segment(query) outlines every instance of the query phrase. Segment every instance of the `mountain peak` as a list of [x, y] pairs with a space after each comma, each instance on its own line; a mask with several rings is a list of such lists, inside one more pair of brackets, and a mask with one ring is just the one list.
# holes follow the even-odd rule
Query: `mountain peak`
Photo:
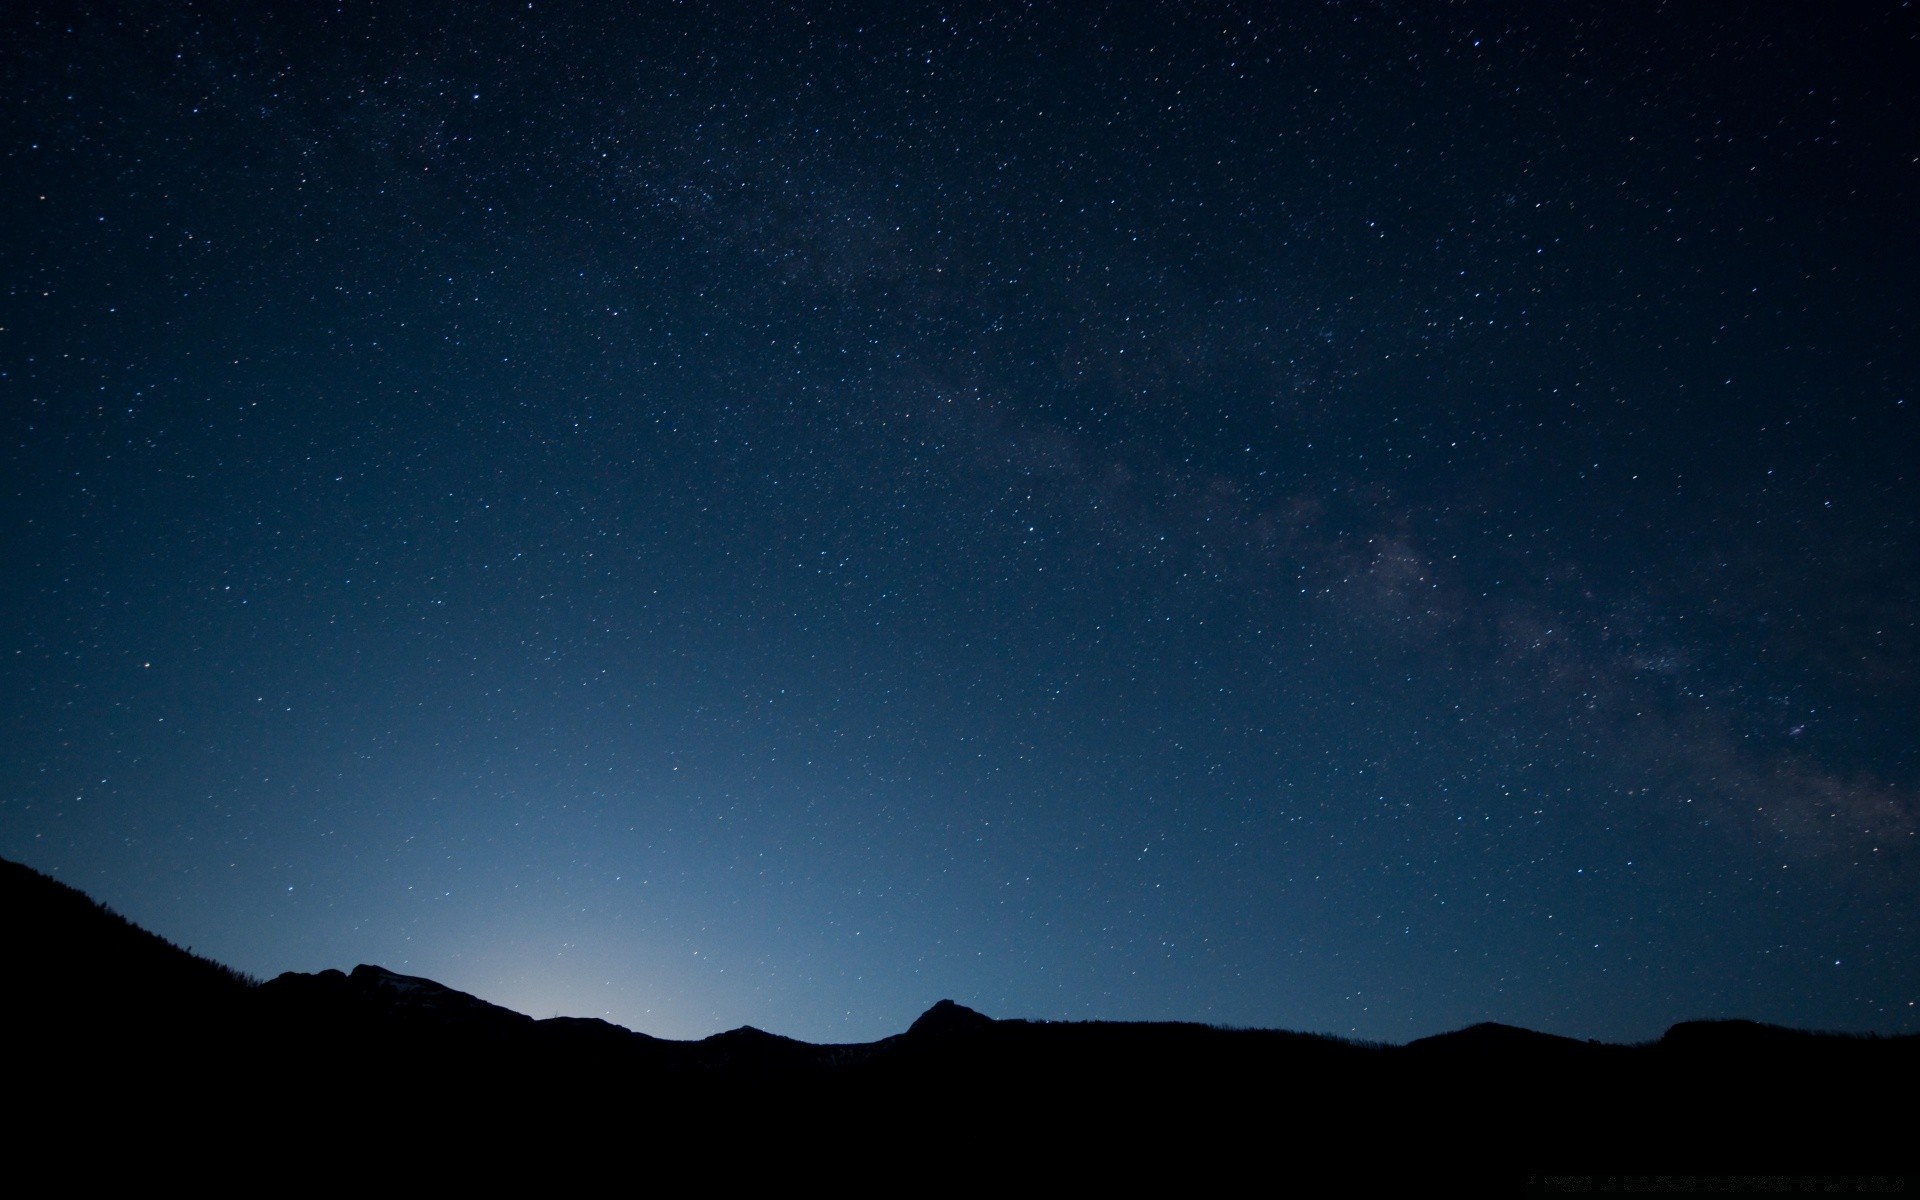
[[907, 1032], [909, 1036], [949, 1037], [973, 1033], [992, 1026], [995, 1020], [950, 999], [941, 999], [915, 1020]]
[[373, 964], [360, 964], [347, 974], [331, 968], [312, 974], [285, 972], [264, 987], [270, 1000], [327, 1003], [335, 1000], [360, 1007], [361, 1011], [377, 1011], [404, 1018], [465, 1024], [482, 1023], [501, 1026], [532, 1026], [532, 1018], [427, 978], [404, 975]]
[[1497, 1022], [1487, 1021], [1449, 1032], [1416, 1039], [1408, 1044], [1407, 1049], [1425, 1051], [1444, 1049], [1450, 1051], [1466, 1051], [1481, 1054], [1523, 1051], [1535, 1052], [1572, 1047], [1583, 1047], [1587, 1044], [1574, 1039]]
[[796, 1040], [782, 1035], [774, 1034], [751, 1025], [745, 1025], [711, 1035], [703, 1040], [707, 1042], [742, 1044], [761, 1044], [790, 1043]]

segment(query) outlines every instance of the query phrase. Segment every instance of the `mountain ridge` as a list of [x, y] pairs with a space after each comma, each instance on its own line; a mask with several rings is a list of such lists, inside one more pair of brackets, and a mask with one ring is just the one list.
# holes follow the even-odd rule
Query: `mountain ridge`
[[995, 1018], [943, 998], [899, 1033], [867, 1043], [817, 1045], [746, 1026], [687, 1042], [659, 1038], [590, 1017], [531, 1018], [434, 981], [368, 964], [254, 981], [136, 927], [66, 885], [0, 859], [0, 938], [15, 970], [0, 998], [16, 1086], [96, 1109], [102, 1087], [167, 1130], [190, 1120], [284, 1142], [389, 1127], [467, 1138], [484, 1129], [504, 1147], [622, 1137], [641, 1127], [678, 1149], [731, 1157], [741, 1142], [795, 1150], [839, 1143], [855, 1130], [891, 1162], [974, 1145], [985, 1162], [1020, 1146], [1064, 1165], [1088, 1140], [1173, 1172], [1205, 1146], [1221, 1162], [1255, 1162], [1283, 1144], [1316, 1170], [1367, 1162], [1382, 1138], [1412, 1163], [1459, 1171], [1592, 1169], [1894, 1170], [1904, 1165], [1914, 1104], [1891, 1085], [1920, 1070], [1920, 1037], [1816, 1034], [1745, 1021], [1682, 1021], [1653, 1043], [1600, 1044], [1486, 1022], [1398, 1046], [1358, 1043], [1326, 1035], [1167, 1022], [1058, 1022]]

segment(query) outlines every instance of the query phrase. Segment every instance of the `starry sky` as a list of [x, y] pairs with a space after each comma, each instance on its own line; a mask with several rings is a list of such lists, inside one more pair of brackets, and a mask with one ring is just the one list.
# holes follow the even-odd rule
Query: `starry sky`
[[595, 1015], [670, 1038], [750, 1024], [816, 1042], [880, 1038], [944, 996], [1002, 1017], [1201, 1020], [1403, 1040], [1490, 1019], [1587, 1038], [1647, 1039], [1682, 1018], [1739, 1016], [1835, 1030], [1920, 1031], [1920, 674], [1920, 311], [1920, 17], [1910, 5], [770, 5], [59, 3], [19, 0], [0, 19], [0, 854], [52, 873], [174, 941], [258, 975], [376, 962], [534, 1014]]

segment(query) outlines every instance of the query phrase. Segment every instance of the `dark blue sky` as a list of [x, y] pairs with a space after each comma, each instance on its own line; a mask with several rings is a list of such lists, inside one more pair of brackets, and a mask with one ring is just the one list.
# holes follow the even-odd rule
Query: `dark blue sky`
[[5, 582], [0, 591], [0, 853], [54, 873], [168, 937], [255, 974], [375, 961], [536, 1014], [600, 1015], [656, 1035], [695, 1036], [746, 1023], [817, 1041], [877, 1038], [945, 995], [998, 1016], [1196, 1019], [1405, 1039], [1485, 1019], [1624, 1040], [1700, 1015], [1915, 1032], [1920, 569], [1915, 278], [1920, 280], [1920, 19], [1909, 6], [1331, 5], [816, 7], [743, 16], [724, 5], [561, 6], [10, 4], [0, 24], [0, 376]]

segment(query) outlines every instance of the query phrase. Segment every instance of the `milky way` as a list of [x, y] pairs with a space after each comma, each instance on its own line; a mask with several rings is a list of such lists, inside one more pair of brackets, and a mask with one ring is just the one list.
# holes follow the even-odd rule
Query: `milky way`
[[666, 1037], [749, 1024], [819, 1041], [883, 1036], [942, 996], [1000, 1016], [1194, 1019], [1401, 1040], [1484, 1019], [1625, 1040], [1701, 1015], [1878, 1031], [1920, 1029], [1915, 929], [1920, 538], [1914, 502], [1920, 18], [1893, 4], [1822, 13], [1353, 5], [1156, 7], [1093, 15], [1001, 6], [599, 14], [514, 3], [408, 16], [366, 5], [288, 16], [232, 5], [13, 5], [1, 20], [0, 381], [6, 424], [0, 853], [53, 873], [182, 944], [256, 974], [375, 962], [536, 1014], [600, 1015]]

